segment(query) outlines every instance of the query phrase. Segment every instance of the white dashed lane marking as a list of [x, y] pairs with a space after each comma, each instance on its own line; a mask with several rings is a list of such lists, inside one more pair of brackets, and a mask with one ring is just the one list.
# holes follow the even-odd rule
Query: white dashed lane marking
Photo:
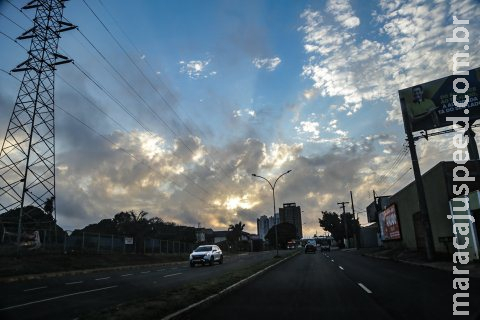
[[170, 277], [182, 274], [183, 273], [174, 273], [176, 274], [171, 274], [163, 276], [164, 277]]
[[339, 266], [339, 269], [343, 270], [345, 269], [341, 266]]
[[25, 292], [33, 291], [47, 288], [47, 286], [41, 286], [43, 287], [39, 287], [28, 289], [22, 290]]
[[83, 281], [75, 281], [77, 282], [73, 282], [65, 283], [65, 285], [71, 285], [83, 283]]
[[373, 292], [366, 287], [366, 286], [361, 283], [358, 283], [359, 286], [365, 291], [370, 294]]
[[125, 277], [133, 275], [131, 274], [123, 274], [125, 275], [121, 275], [121, 277]]
[[102, 277], [104, 278], [98, 278], [94, 280], [97, 281], [98, 281], [110, 279], [110, 277]]
[[0, 311], [13, 309], [25, 306], [44, 302], [54, 300], [60, 299], [66, 297], [78, 295], [93, 292], [110, 289], [113, 288], [118, 287], [116, 284], [115, 286], [111, 286], [102, 288], [84, 291], [68, 294], [49, 298], [41, 300], [34, 301], [18, 305], [11, 306], [0, 309]]

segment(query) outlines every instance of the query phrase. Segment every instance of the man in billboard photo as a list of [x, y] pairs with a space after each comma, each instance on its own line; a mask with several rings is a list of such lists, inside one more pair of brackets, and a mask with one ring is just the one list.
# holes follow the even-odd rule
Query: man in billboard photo
[[426, 118], [430, 118], [432, 122], [434, 127], [439, 127], [439, 121], [438, 116], [436, 110], [437, 108], [432, 100], [424, 98], [423, 94], [424, 94], [423, 88], [420, 84], [412, 88], [413, 102], [409, 103], [407, 106], [408, 113], [413, 122], [419, 121]]

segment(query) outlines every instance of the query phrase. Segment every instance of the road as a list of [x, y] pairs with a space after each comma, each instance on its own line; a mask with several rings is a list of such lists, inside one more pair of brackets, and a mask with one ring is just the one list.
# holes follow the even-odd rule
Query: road
[[224, 264], [220, 265], [190, 268], [187, 262], [160, 267], [141, 267], [119, 271], [108, 271], [45, 279], [25, 281], [12, 283], [0, 283], [0, 319], [4, 320], [13, 319], [17, 320], [28, 319], [74, 319], [90, 310], [99, 310], [139, 298], [146, 298], [151, 297], [167, 289], [175, 288], [193, 282], [221, 275], [238, 268], [243, 268], [261, 261], [270, 260], [276, 252], [272, 251], [237, 255], [225, 258]]
[[[335, 251], [330, 253], [301, 254], [276, 267], [248, 284], [218, 300], [213, 304], [186, 317], [197, 320], [204, 319], [260, 319], [264, 320], [273, 319], [277, 320], [286, 319], [336, 319], [383, 319], [453, 319], [452, 313], [453, 277], [449, 272], [395, 262], [365, 257], [355, 253]], [[480, 278], [470, 278], [469, 317], [459, 317], [463, 319], [480, 319]]]

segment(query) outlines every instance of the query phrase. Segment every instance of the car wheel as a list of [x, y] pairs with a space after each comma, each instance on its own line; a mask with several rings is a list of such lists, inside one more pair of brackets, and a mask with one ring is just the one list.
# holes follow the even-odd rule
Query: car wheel
[[192, 267], [192, 269], [195, 265], [195, 263], [191, 262], [190, 263], [190, 267]]
[[219, 264], [222, 264], [223, 262], [223, 255], [221, 255], [219, 260]]
[[214, 262], [214, 258], [213, 256], [210, 258], [209, 265], [212, 266]]

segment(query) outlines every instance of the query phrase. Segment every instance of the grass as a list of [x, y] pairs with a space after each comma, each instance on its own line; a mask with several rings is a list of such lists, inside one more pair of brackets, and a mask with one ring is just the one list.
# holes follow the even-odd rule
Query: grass
[[27, 255], [17, 256], [13, 255], [7, 256], [0, 256], [0, 278], [25, 275], [50, 273], [100, 268], [107, 268], [123, 266], [141, 265], [182, 261], [188, 261], [188, 254], [176, 255], [178, 254], [148, 255], [126, 254], [90, 254], [86, 253], [82, 254], [59, 254], [37, 253], [31, 253]]
[[147, 319], [160, 319], [165, 316], [215, 294], [245, 278], [279, 261], [278, 259], [271, 259], [245, 268], [237, 269], [227, 273], [221, 276], [184, 285], [178, 288], [160, 292], [154, 297], [132, 301], [118, 305], [116, 307], [88, 314], [80, 317], [80, 319], [87, 320], [114, 319], [114, 320]]

